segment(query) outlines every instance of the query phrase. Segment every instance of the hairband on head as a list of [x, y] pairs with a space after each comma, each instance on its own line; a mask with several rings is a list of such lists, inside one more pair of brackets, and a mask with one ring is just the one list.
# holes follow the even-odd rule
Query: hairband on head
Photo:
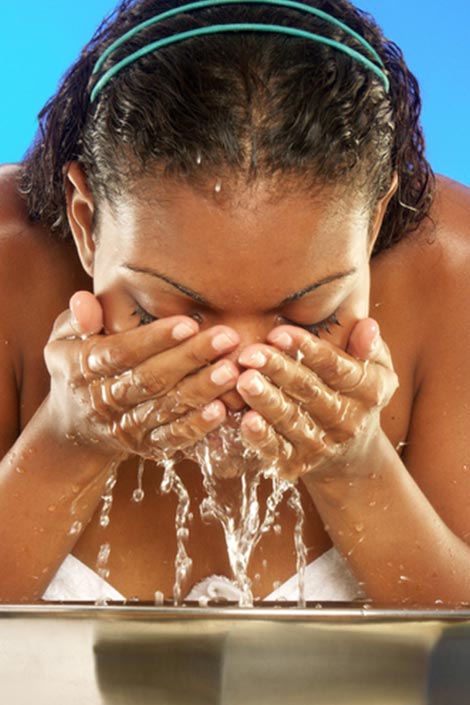
[[198, 0], [188, 4], [176, 7], [159, 14], [137, 25], [111, 44], [103, 53], [94, 66], [93, 75], [99, 72], [107, 58], [121, 45], [144, 29], [174, 15], [199, 9], [231, 4], [266, 4], [283, 8], [294, 8], [316, 16], [331, 24], [341, 28], [344, 32], [358, 41], [373, 59], [368, 58], [356, 50], [338, 41], [301, 29], [279, 25], [259, 23], [232, 23], [211, 25], [175, 34], [148, 44], [123, 59], [102, 74], [91, 91], [90, 103], [94, 101], [104, 87], [117, 73], [143, 56], [166, 46], [195, 37], [204, 35], [248, 31], [264, 33], [278, 33], [307, 39], [330, 46], [346, 54], [373, 72], [382, 82], [387, 92], [389, 91], [389, 80], [382, 60], [374, 48], [360, 35], [338, 19], [318, 9], [294, 0]]

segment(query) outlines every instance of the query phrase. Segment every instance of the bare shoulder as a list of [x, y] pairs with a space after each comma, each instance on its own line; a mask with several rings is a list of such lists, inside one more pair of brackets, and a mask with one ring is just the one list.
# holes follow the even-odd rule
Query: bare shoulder
[[0, 340], [4, 341], [0, 348], [0, 385], [3, 395], [0, 412], [3, 428], [11, 427], [10, 436], [14, 434], [12, 418], [20, 419], [21, 425], [31, 416], [47, 392], [49, 382], [43, 359], [43, 351], [56, 317], [67, 307], [69, 298], [74, 291], [88, 287], [89, 283], [79, 263], [73, 242], [62, 241], [55, 237], [42, 225], [34, 223], [29, 219], [25, 200], [19, 189], [19, 166], [12, 165], [0, 167]]
[[17, 165], [0, 166], [0, 297], [1, 315], [4, 327], [10, 324], [15, 328], [18, 321], [25, 322], [25, 313], [33, 324], [31, 312], [34, 308], [37, 318], [48, 314], [49, 309], [55, 310], [54, 300], [59, 307], [63, 306], [63, 294], [71, 288], [73, 290], [85, 281], [79, 265], [73, 243], [62, 241], [55, 237], [42, 225], [34, 223], [29, 219], [25, 200], [20, 191], [20, 171]]
[[466, 326], [470, 332], [470, 323], [468, 302], [470, 294], [470, 279], [468, 275], [470, 262], [470, 188], [445, 177], [437, 176], [436, 196], [429, 218], [421, 224], [420, 228], [389, 250], [381, 254], [372, 261], [372, 277], [371, 315], [374, 315], [374, 306], [380, 306], [379, 318], [383, 318], [384, 326], [394, 328], [397, 324], [396, 320], [399, 313], [400, 326], [412, 326], [411, 338], [423, 354], [423, 346], [428, 345], [437, 328], [451, 329], [455, 319], [466, 320]]

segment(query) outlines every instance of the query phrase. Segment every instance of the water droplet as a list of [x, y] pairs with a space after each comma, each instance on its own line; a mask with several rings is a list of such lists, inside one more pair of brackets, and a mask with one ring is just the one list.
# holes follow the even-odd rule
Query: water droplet
[[214, 187], [214, 191], [217, 193], [220, 193], [222, 188], [222, 184], [220, 180], [217, 180]]
[[199, 166], [201, 164], [202, 160], [202, 156], [200, 152], [198, 152], [196, 158], [196, 162]]
[[357, 533], [361, 533], [364, 529], [364, 525], [361, 523], [354, 525], [354, 528]]
[[69, 535], [75, 535], [79, 533], [82, 529], [82, 523], [79, 521], [75, 521], [70, 528], [69, 533]]
[[275, 524], [273, 527], [273, 531], [276, 535], [280, 535], [282, 532], [282, 526], [279, 524]]
[[133, 491], [132, 500], [137, 503], [139, 503], [143, 500], [145, 496], [142, 483], [143, 481], [143, 475], [145, 467], [145, 461], [144, 457], [139, 459], [138, 474], [138, 488]]
[[145, 494], [143, 490], [139, 488], [134, 490], [132, 496], [132, 500], [136, 503], [140, 503], [144, 498]]
[[55, 511], [56, 511], [57, 506], [52, 504], [47, 507], [48, 512], [53, 513]]
[[105, 528], [109, 526], [110, 522], [110, 517], [107, 515], [102, 515], [101, 517], [100, 515], [99, 523], [102, 528]]
[[160, 591], [155, 591], [154, 596], [154, 602], [155, 606], [163, 606], [164, 604], [164, 593]]
[[22, 467], [17, 467], [16, 470], [17, 473], [22, 475], [25, 474], [25, 469]]
[[374, 500], [370, 502], [368, 506], [371, 507], [377, 506], [375, 505], [377, 504], [375, 500]]

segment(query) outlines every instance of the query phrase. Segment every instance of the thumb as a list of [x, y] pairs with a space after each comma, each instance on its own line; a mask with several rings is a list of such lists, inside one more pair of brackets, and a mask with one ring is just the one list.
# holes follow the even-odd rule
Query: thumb
[[69, 306], [71, 313], [71, 324], [75, 331], [80, 334], [90, 335], [99, 333], [103, 327], [103, 313], [101, 305], [98, 300], [91, 292], [85, 291], [79, 291], [73, 294], [69, 302]]
[[357, 322], [350, 335], [346, 352], [357, 359], [371, 361], [393, 370], [393, 365], [390, 351], [381, 335], [378, 323], [373, 318], [367, 318]]
[[380, 340], [380, 329], [378, 324], [373, 318], [366, 318], [357, 322], [350, 335], [347, 348], [347, 352], [352, 356], [358, 359], [364, 360], [370, 357]]

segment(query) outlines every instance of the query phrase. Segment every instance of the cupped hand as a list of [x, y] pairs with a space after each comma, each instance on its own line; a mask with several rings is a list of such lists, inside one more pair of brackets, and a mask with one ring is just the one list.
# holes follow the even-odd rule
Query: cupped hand
[[90, 292], [77, 292], [70, 301], [70, 309], [59, 316], [45, 350], [46, 363], [51, 377], [51, 390], [48, 400], [59, 433], [80, 444], [93, 445], [98, 453], [123, 456], [134, 453], [157, 459], [171, 456], [177, 451], [193, 445], [225, 420], [226, 408], [218, 397], [235, 387], [239, 372], [237, 367], [227, 359], [218, 359], [238, 346], [239, 340], [237, 333], [226, 326], [216, 326], [201, 333], [195, 320], [185, 316], [168, 317], [127, 331], [109, 335], [102, 334], [103, 314], [99, 301]]
[[292, 480], [309, 473], [344, 469], [346, 465], [366, 469], [370, 445], [380, 432], [380, 410], [388, 404], [398, 386], [398, 378], [394, 371], [389, 350], [381, 337], [377, 323], [369, 318], [357, 322], [351, 333], [346, 351], [298, 327], [284, 325], [275, 329], [268, 335], [267, 344], [250, 345], [239, 355], [239, 363], [247, 369], [238, 377], [237, 390], [251, 409], [243, 416], [241, 427], [244, 441], [265, 458], [276, 463], [282, 476]]

